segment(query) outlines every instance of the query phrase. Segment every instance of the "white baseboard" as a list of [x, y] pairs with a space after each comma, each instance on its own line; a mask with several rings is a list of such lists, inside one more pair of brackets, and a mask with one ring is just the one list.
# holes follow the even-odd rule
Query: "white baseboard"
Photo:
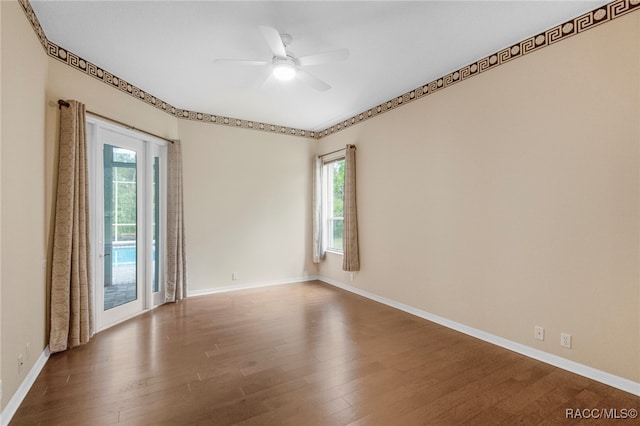
[[318, 280], [320, 276], [316, 275], [311, 276], [297, 277], [278, 280], [250, 283], [244, 283], [236, 285], [217, 287], [199, 290], [187, 290], [187, 296], [190, 297], [227, 292], [273, 286], [276, 285], [290, 284]]
[[616, 388], [640, 397], [640, 383], [627, 379], [578, 363], [498, 336], [430, 313], [349, 285], [345, 284], [324, 276], [318, 276], [319, 280], [331, 285], [403, 311], [438, 324], [529, 357]]
[[0, 415], [0, 422], [2, 426], [8, 425], [14, 415], [44, 367], [51, 354], [48, 345], [41, 354], [12, 397]]

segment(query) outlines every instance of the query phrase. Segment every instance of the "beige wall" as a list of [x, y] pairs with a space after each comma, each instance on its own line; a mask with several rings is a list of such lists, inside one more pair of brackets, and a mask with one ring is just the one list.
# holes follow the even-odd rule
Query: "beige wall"
[[57, 166], [57, 149], [59, 110], [57, 102], [60, 99], [74, 99], [84, 103], [87, 110], [123, 122], [167, 138], [177, 138], [177, 118], [144, 103], [127, 94], [119, 91], [52, 58], [48, 58], [48, 77], [46, 93], [46, 132], [45, 136], [46, 154], [46, 214], [48, 242], [49, 264], [52, 256], [51, 248], [52, 244], [53, 228]]
[[[57, 98], [77, 98], [89, 109], [167, 137], [181, 137], [183, 144], [190, 291], [197, 292], [237, 285], [291, 280], [319, 273], [310, 259], [310, 220], [311, 158], [317, 149], [325, 153], [349, 143], [357, 143], [362, 270], [352, 283], [341, 269], [341, 257], [330, 253], [318, 271], [323, 275], [473, 327], [640, 382], [639, 207], [638, 145], [640, 138], [640, 13], [632, 14], [319, 141], [178, 120], [47, 57], [17, 2], [2, 1], [2, 117], [0, 158], [1, 224], [0, 305], [2, 346], [0, 350], [4, 408], [47, 343], [47, 275], [42, 266], [50, 241], [56, 161]], [[574, 335], [574, 347], [568, 351], [558, 346], [560, 331]], [[30, 353], [21, 375], [17, 375], [17, 357], [30, 342]], [[533, 340], [533, 325], [546, 327], [546, 342]], [[231, 281], [231, 272], [239, 273], [239, 280]]]
[[[308, 139], [270, 134], [178, 120], [164, 113], [46, 56], [18, 4], [14, 2], [2, 2], [2, 87], [3, 117], [2, 138], [2, 289], [2, 351], [3, 409], [47, 344], [48, 336], [48, 270], [42, 267], [43, 260], [50, 259], [55, 186], [56, 188], [58, 99], [77, 99], [86, 104], [88, 110], [125, 122], [168, 138], [182, 137], [184, 146], [185, 190], [190, 291], [205, 291], [216, 287], [291, 280], [317, 275], [317, 266], [310, 262], [310, 168], [316, 142]], [[30, 355], [21, 375], [17, 375], [17, 355], [25, 352], [26, 343], [30, 343]], [[231, 282], [231, 272], [239, 273], [239, 280]]]
[[[341, 271], [339, 257], [330, 254], [320, 268], [320, 274], [469, 326], [635, 381], [640, 381], [639, 171], [640, 115], [640, 14], [635, 13], [517, 60], [319, 141], [323, 153], [352, 142], [358, 146], [357, 172], [362, 270], [351, 284], [346, 273]], [[573, 335], [573, 349], [559, 347], [560, 331]], [[534, 324], [546, 327], [544, 343], [533, 339]]]
[[[47, 59], [41, 46], [17, 3], [2, 1], [2, 111], [1, 180], [2, 202], [1, 222], [2, 278], [2, 305], [1, 309], [3, 409], [46, 345], [44, 330], [45, 326], [45, 271], [42, 262], [46, 257], [45, 206], [45, 148], [44, 143], [45, 121], [45, 92], [47, 72]], [[18, 374], [18, 354], [26, 356], [22, 373]], [[28, 357], [25, 350], [28, 343], [30, 347]]]
[[[2, 200], [2, 345], [1, 350], [3, 391], [2, 408], [7, 404], [48, 342], [48, 270], [42, 264], [51, 258], [51, 242], [57, 160], [58, 99], [76, 99], [86, 104], [88, 110], [126, 122], [135, 122], [136, 127], [170, 138], [177, 138], [177, 119], [112, 88], [57, 61], [47, 57], [23, 12], [16, 2], [2, 1], [2, 162], [1, 166]], [[26, 344], [30, 344], [29, 355], [21, 375], [17, 375], [17, 358], [19, 354], [26, 354]]]
[[[317, 275], [317, 266], [312, 263], [310, 252], [311, 224], [310, 199], [312, 159], [317, 141], [297, 137], [287, 136], [181, 120], [178, 125], [183, 147], [183, 158], [189, 291], [195, 292], [222, 287], [292, 280]], [[238, 273], [238, 281], [231, 280], [233, 271]]]
[[[309, 210], [310, 164], [316, 142], [308, 139], [272, 134], [176, 119], [69, 67], [49, 58], [49, 78], [47, 90], [47, 146], [49, 194], [53, 194], [56, 158], [57, 100], [71, 98], [85, 102], [88, 110], [126, 122], [134, 122], [136, 127], [151, 131], [165, 137], [182, 139], [185, 180], [185, 212], [187, 227], [189, 290], [197, 292], [218, 287], [294, 279], [317, 274], [317, 266], [309, 262], [310, 215]], [[50, 199], [47, 217], [50, 221], [53, 203]], [[231, 272], [238, 272], [239, 280], [231, 281]]]

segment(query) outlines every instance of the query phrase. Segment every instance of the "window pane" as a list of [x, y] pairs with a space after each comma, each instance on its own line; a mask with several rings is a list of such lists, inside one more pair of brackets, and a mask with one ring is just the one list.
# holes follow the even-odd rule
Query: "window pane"
[[343, 218], [335, 218], [330, 222], [332, 222], [331, 227], [331, 240], [330, 244], [331, 248], [335, 250], [342, 251], [343, 249]]
[[113, 162], [132, 163], [136, 163], [136, 153], [132, 151], [123, 148], [113, 147]]
[[[104, 149], [104, 248], [104, 307], [105, 311], [130, 302], [137, 299], [137, 219], [136, 152], [105, 144]], [[126, 158], [129, 164], [124, 164], [120, 161], [116, 163], [112, 160], [116, 158], [116, 150], [122, 158]]]
[[136, 241], [137, 201], [137, 189], [135, 179], [135, 173], [133, 175], [133, 181], [127, 180], [121, 180], [123, 175], [135, 169], [125, 169], [118, 167], [113, 167], [113, 173], [115, 178], [112, 183], [113, 187], [115, 219], [114, 223], [115, 231], [115, 241]]
[[159, 238], [160, 216], [160, 211], [159, 194], [160, 186], [159, 163], [159, 157], [154, 157], [153, 162], [153, 180], [152, 184], [153, 196], [153, 203], [152, 207], [153, 211], [153, 217], [152, 232], [153, 236], [152, 249], [153, 277], [152, 278], [152, 290], [154, 293], [160, 291], [159, 270], [159, 246], [160, 242]]
[[328, 249], [338, 251], [343, 251], [343, 227], [344, 193], [344, 168], [345, 164], [344, 160], [338, 160], [327, 165], [326, 169], [328, 173], [327, 188], [327, 208], [326, 212], [327, 216], [325, 222], [327, 225], [327, 239]]
[[333, 202], [332, 217], [343, 217], [344, 189], [344, 160], [343, 160], [332, 163], [333, 197]]

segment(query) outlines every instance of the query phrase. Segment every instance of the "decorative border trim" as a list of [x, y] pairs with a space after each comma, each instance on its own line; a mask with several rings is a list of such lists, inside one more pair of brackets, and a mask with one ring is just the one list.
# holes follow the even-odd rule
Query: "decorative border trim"
[[256, 130], [272, 133], [317, 139], [317, 132], [272, 124], [187, 110], [178, 108], [154, 96], [138, 87], [50, 41], [47, 37], [31, 5], [29, 0], [18, 0], [21, 6], [40, 41], [47, 55], [75, 69], [152, 106], [177, 118], [221, 125], [237, 128]]
[[0, 414], [0, 424], [3, 426], [8, 425], [31, 388], [48, 360], [50, 355], [49, 347], [47, 345], [33, 366], [12, 397]]
[[634, 11], [640, 10], [640, 0], [616, 0], [554, 27], [476, 61], [455, 71], [394, 98], [318, 132], [259, 122], [198, 112], [177, 108], [171, 105], [65, 49], [48, 40], [31, 5], [29, 0], [18, 0], [21, 5], [39, 40], [48, 55], [70, 66], [177, 118], [279, 134], [318, 139], [340, 131], [461, 82], [508, 62], [593, 28]]
[[515, 342], [495, 335], [448, 319], [375, 294], [340, 282], [324, 276], [320, 275], [318, 279], [325, 283], [408, 313], [451, 329], [479, 339], [562, 369], [635, 395], [640, 397], [640, 383], [599, 370], [592, 367]]
[[42, 46], [46, 53], [48, 40], [44, 31], [29, 1], [30, 0], [18, 0], [23, 10]]
[[318, 139], [332, 134], [426, 96], [495, 68], [503, 64], [531, 53], [612, 20], [636, 10], [640, 10], [640, 0], [616, 0], [538, 34], [525, 39], [511, 46], [487, 56], [457, 70], [394, 98], [319, 132]]

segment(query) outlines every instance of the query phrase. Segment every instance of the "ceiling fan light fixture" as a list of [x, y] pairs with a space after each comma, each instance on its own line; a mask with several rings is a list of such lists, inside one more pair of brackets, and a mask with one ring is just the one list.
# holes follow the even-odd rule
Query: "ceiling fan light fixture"
[[290, 35], [279, 33], [275, 28], [267, 26], [259, 26], [260, 30], [265, 40], [269, 46], [273, 54], [271, 61], [253, 60], [229, 60], [219, 59], [214, 62], [219, 63], [235, 63], [245, 65], [264, 65], [268, 67], [269, 73], [263, 84], [268, 81], [275, 80], [286, 82], [295, 79], [305, 84], [318, 91], [325, 91], [331, 89], [330, 85], [315, 76], [311, 73], [305, 70], [306, 65], [318, 65], [347, 59], [349, 55], [349, 51], [345, 48], [298, 57], [287, 48], [293, 40]]
[[297, 71], [295, 67], [291, 64], [287, 62], [281, 62], [283, 63], [278, 63], [274, 65], [273, 72], [274, 77], [281, 81], [289, 81], [295, 78]]

